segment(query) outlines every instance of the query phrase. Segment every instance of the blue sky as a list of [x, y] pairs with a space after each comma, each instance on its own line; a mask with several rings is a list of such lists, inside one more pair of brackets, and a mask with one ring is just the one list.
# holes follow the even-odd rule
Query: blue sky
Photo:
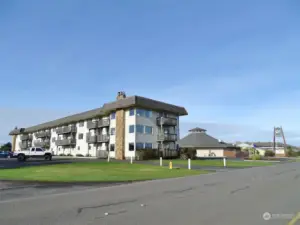
[[181, 120], [182, 135], [195, 126], [205, 127], [210, 134], [227, 141], [239, 141], [250, 140], [272, 141], [272, 126], [282, 125], [284, 129], [288, 143], [300, 145], [299, 117], [300, 113], [300, 41], [300, 2], [293, 0], [281, 1], [277, 0], [251, 1], [227, 0], [204, 1], [198, 0], [179, 1], [173, 0], [149, 0], [106, 1], [60, 0], [42, 1], [36, 0], [20, 1], [0, 1], [0, 73], [1, 79], [0, 100], [0, 142], [10, 141], [8, 133], [15, 125], [25, 127], [70, 114], [102, 106], [103, 103], [114, 99], [118, 91], [123, 90], [129, 95], [135, 94], [185, 106], [190, 114]]

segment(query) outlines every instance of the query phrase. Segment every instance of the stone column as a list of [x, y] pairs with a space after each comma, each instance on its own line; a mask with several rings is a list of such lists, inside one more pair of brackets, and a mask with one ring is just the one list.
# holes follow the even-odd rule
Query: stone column
[[12, 135], [12, 147], [11, 151], [15, 151], [16, 149], [16, 141], [17, 135]]
[[116, 111], [116, 136], [115, 143], [116, 159], [119, 160], [124, 160], [125, 158], [125, 110], [123, 109], [119, 109], [121, 110]]

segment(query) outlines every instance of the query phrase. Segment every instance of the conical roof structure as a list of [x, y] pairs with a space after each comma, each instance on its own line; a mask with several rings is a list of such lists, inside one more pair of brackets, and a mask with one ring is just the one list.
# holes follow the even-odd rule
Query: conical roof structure
[[233, 147], [233, 145], [228, 144], [221, 141], [207, 134], [206, 135], [206, 130], [198, 127], [189, 130], [190, 133], [186, 136], [178, 141], [179, 146], [185, 148], [224, 148]]

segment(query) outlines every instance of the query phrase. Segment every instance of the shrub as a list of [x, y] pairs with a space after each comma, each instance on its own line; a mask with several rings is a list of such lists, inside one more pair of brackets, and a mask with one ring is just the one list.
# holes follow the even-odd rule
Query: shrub
[[274, 157], [275, 155], [275, 153], [274, 152], [270, 150], [266, 150], [264, 156], [267, 157]]
[[195, 159], [196, 157], [196, 149], [194, 148], [181, 148], [180, 151], [180, 159], [186, 159], [190, 158], [191, 159]]
[[260, 160], [263, 158], [259, 155], [253, 155], [249, 158], [252, 160]]
[[84, 155], [80, 154], [76, 154], [77, 157], [84, 157]]
[[59, 156], [67, 156], [65, 154], [61, 153], [60, 152]]
[[91, 157], [91, 154], [86, 153], [88, 154], [84, 155], [87, 157]]
[[68, 153], [67, 156], [74, 156], [70, 153]]
[[136, 160], [143, 160], [158, 159], [160, 155], [159, 154], [158, 150], [156, 149], [137, 149], [136, 152]]

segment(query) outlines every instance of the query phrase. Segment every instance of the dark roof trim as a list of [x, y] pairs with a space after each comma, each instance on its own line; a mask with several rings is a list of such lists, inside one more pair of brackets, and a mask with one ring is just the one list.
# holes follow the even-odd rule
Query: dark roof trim
[[138, 96], [133, 96], [122, 99], [109, 103], [104, 104], [103, 107], [95, 109], [69, 116], [41, 124], [35, 126], [29, 127], [24, 130], [20, 131], [16, 130], [16, 129], [10, 132], [9, 135], [14, 135], [22, 133], [29, 133], [60, 126], [85, 120], [108, 115], [109, 113], [118, 109], [123, 109], [135, 106], [136, 107], [141, 107], [150, 109], [158, 111], [164, 111], [176, 114], [177, 115], [188, 115], [187, 111], [182, 107], [177, 106], [142, 97]]

